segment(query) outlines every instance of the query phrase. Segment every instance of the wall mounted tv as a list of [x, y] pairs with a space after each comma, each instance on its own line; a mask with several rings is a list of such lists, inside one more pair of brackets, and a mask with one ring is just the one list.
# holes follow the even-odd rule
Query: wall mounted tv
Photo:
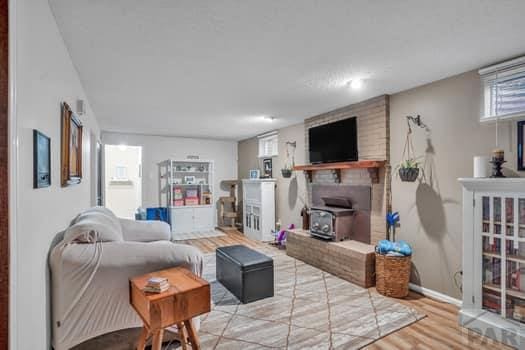
[[357, 117], [352, 117], [343, 120], [315, 127], [309, 129], [309, 156], [311, 164], [350, 161], [358, 161], [357, 131]]

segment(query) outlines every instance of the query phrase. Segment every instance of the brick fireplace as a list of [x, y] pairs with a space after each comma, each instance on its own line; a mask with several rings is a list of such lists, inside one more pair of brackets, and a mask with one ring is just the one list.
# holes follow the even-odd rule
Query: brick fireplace
[[378, 169], [378, 181], [373, 181], [367, 169], [342, 169], [340, 183], [337, 183], [333, 173], [329, 169], [312, 172], [312, 181], [307, 187], [309, 204], [312, 205], [312, 186], [317, 185], [343, 186], [348, 185], [371, 186], [370, 231], [370, 243], [374, 245], [380, 240], [385, 238], [386, 232], [385, 216], [390, 206], [390, 159], [389, 112], [389, 95], [383, 95], [310, 118], [305, 120], [305, 140], [306, 158], [308, 162], [308, 151], [309, 147], [308, 132], [309, 128], [352, 117], [357, 115], [359, 160], [377, 160], [386, 161], [385, 166]]

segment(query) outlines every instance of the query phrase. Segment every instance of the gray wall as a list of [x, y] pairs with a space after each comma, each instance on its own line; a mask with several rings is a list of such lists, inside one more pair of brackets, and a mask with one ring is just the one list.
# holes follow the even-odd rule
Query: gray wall
[[[481, 105], [481, 83], [477, 72], [473, 71], [399, 93], [390, 96], [390, 160], [393, 168], [400, 162], [407, 130], [406, 115], [420, 115], [431, 131], [427, 132], [415, 127], [413, 136], [414, 146], [425, 170], [425, 178], [415, 183], [403, 183], [393, 172], [392, 183], [392, 193], [393, 209], [400, 212], [401, 224], [397, 237], [410, 243], [414, 249], [412, 282], [459, 299], [462, 295], [454, 282], [454, 273], [461, 270], [462, 244], [461, 188], [456, 178], [472, 176], [473, 157], [477, 155], [489, 155], [495, 145], [495, 124], [481, 124], [479, 120]], [[278, 178], [277, 197], [278, 218], [284, 223], [301, 223], [299, 214], [302, 204], [290, 204], [289, 194], [292, 181], [281, 178], [279, 165], [284, 161], [282, 142], [297, 140], [296, 165], [305, 162], [304, 139], [304, 124], [299, 124], [279, 131], [279, 155], [274, 161], [274, 177]], [[516, 122], [500, 123], [499, 129], [500, 147], [505, 150], [508, 167], [505, 172], [511, 176], [520, 176], [524, 173], [516, 173]], [[239, 178], [247, 178], [248, 170], [260, 165], [257, 159], [257, 139], [253, 138], [239, 142]], [[304, 175], [296, 172], [299, 191], [304, 191]]]
[[[303, 224], [300, 215], [300, 211], [304, 204], [304, 199], [306, 195], [306, 190], [305, 177], [302, 172], [294, 172], [291, 178], [287, 179], [283, 178], [281, 174], [281, 169], [284, 165], [286, 161], [286, 150], [285, 143], [288, 141], [293, 142], [297, 142], [297, 147], [295, 153], [295, 164], [305, 164], [305, 143], [304, 124], [301, 123], [284, 128], [279, 129], [278, 144], [278, 156], [272, 158], [273, 166], [273, 177], [277, 179], [276, 200], [276, 219], [286, 226], [292, 223], [299, 227]], [[239, 179], [243, 179], [248, 178], [250, 169], [262, 169], [262, 159], [258, 159], [258, 139], [255, 137], [238, 142], [238, 175]]]
[[[406, 137], [407, 125], [405, 116], [420, 114], [424, 123], [428, 125], [430, 132], [426, 133], [423, 129], [414, 129], [414, 147], [424, 166], [425, 176], [421, 181], [413, 183], [404, 183], [394, 174], [392, 181], [393, 209], [400, 212], [401, 226], [398, 238], [404, 239], [414, 247], [413, 259], [415, 271], [412, 281], [425, 287], [457, 298], [461, 296], [460, 290], [455, 286], [453, 278], [455, 272], [461, 270], [462, 248], [462, 217], [461, 213], [462, 191], [457, 179], [461, 177], [471, 177], [473, 173], [473, 156], [478, 155], [488, 155], [495, 146], [495, 126], [479, 123], [481, 103], [481, 83], [477, 72], [468, 72], [463, 74], [439, 81], [391, 96], [390, 115], [391, 159], [393, 168], [400, 162]], [[505, 149], [507, 159], [511, 167], [515, 167], [515, 122], [500, 126], [500, 146]]]

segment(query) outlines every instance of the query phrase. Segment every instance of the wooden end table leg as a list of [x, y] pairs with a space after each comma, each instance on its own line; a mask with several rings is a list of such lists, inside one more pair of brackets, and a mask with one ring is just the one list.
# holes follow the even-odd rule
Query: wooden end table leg
[[186, 330], [184, 325], [182, 322], [177, 324], [179, 339], [181, 343], [182, 350], [187, 350], [187, 340], [188, 338]]
[[144, 326], [142, 329], [139, 339], [137, 343], [137, 350], [144, 350], [145, 346], [146, 343], [150, 335], [150, 333], [147, 327]]
[[187, 320], [185, 320], [184, 323], [186, 327], [193, 350], [200, 350], [200, 345], [197, 333], [196, 332], [191, 319]]
[[162, 346], [163, 336], [164, 330], [162, 329], [158, 329], [160, 330], [156, 330], [153, 334], [152, 345], [152, 350], [161, 350]]

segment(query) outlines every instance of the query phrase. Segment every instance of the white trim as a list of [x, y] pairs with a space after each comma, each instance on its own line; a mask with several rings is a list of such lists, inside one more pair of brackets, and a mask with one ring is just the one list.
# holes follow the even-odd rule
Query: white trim
[[409, 288], [413, 291], [421, 294], [427, 297], [434, 299], [454, 305], [458, 307], [462, 307], [462, 301], [458, 299], [454, 298], [442, 293], [426, 288], [416, 285], [412, 283], [409, 283]]
[[8, 70], [9, 74], [8, 81], [9, 79], [8, 124], [8, 138], [9, 142], [8, 147], [9, 156], [8, 160], [9, 168], [8, 180], [9, 210], [9, 248], [10, 252], [9, 257], [9, 323], [8, 327], [9, 337], [9, 349], [18, 349], [18, 337], [17, 298], [18, 249], [17, 234], [17, 212], [18, 184], [17, 177], [19, 161], [19, 152], [17, 126], [16, 101], [16, 39], [16, 0], [9, 0], [8, 5], [9, 27], [8, 25], [9, 53], [9, 65]]
[[525, 56], [522, 56], [517, 58], [489, 66], [482, 68], [478, 70], [479, 75], [483, 75], [482, 76], [509, 69], [525, 64]]
[[522, 192], [525, 188], [525, 178], [459, 178], [458, 180], [467, 190], [472, 191], [499, 192], [509, 192], [513, 193], [518, 192]]
[[263, 134], [257, 135], [257, 138], [265, 138], [271, 136], [278, 135], [278, 130], [274, 130]]

